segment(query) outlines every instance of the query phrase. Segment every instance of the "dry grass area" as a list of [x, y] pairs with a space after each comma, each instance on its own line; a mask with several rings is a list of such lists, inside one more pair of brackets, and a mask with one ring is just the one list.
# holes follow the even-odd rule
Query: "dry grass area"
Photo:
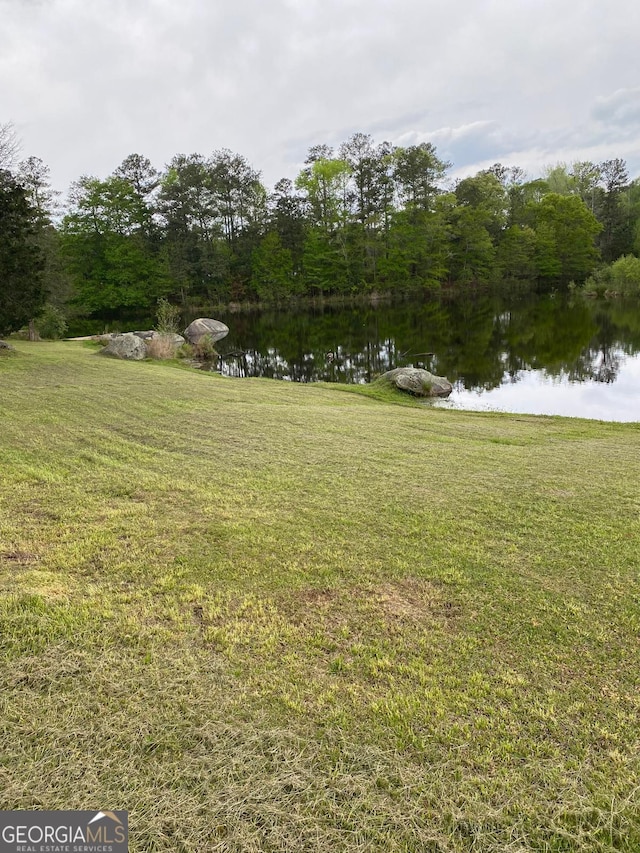
[[132, 851], [430, 851], [434, 853], [587, 853], [640, 850], [640, 579], [640, 427], [552, 418], [457, 412], [394, 404], [391, 392], [226, 379], [165, 363], [112, 361], [77, 343], [18, 343], [18, 354], [0, 362], [0, 809], [128, 808]]
[[147, 354], [149, 358], [163, 360], [174, 359], [176, 356], [176, 346], [171, 336], [165, 335], [152, 338], [146, 342], [147, 350]]

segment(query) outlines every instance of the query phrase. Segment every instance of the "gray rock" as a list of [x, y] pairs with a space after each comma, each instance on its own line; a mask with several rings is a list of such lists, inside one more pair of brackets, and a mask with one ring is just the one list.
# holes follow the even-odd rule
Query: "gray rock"
[[124, 359], [141, 360], [146, 357], [147, 351], [145, 342], [139, 337], [132, 333], [125, 333], [111, 338], [107, 345], [100, 353]]
[[1, 340], [0, 341], [0, 350], [11, 352], [15, 352], [15, 348], [6, 342]]
[[408, 367], [394, 369], [383, 374], [381, 378], [389, 380], [399, 389], [410, 393], [416, 396], [431, 397], [448, 397], [453, 390], [453, 386], [446, 378], [435, 375], [424, 369]]
[[198, 318], [191, 323], [187, 328], [184, 333], [185, 338], [192, 344], [197, 344], [202, 337], [209, 335], [214, 343], [224, 338], [229, 332], [229, 328], [223, 323], [217, 320], [209, 318]]
[[131, 333], [139, 337], [144, 340], [149, 340], [159, 336], [159, 333], [155, 330], [147, 330], [145, 331], [135, 331]]

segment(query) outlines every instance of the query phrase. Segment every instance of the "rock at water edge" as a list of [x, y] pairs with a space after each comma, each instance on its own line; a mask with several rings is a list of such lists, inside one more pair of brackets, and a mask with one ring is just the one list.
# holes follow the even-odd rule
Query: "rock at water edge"
[[191, 323], [184, 332], [184, 337], [192, 344], [197, 344], [202, 337], [206, 336], [210, 336], [212, 342], [214, 343], [224, 338], [229, 333], [229, 329], [223, 322], [209, 318], [198, 318]]
[[444, 377], [437, 376], [424, 369], [408, 367], [394, 369], [383, 374], [381, 378], [389, 380], [399, 389], [417, 396], [430, 397], [448, 397], [453, 389], [452, 384]]

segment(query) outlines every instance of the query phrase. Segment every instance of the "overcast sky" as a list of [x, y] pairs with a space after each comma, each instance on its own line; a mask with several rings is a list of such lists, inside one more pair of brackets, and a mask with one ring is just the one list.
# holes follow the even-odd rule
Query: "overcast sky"
[[632, 178], [640, 175], [640, 0], [379, 0], [11, 0], [0, 0], [0, 124], [12, 121], [23, 143], [23, 154], [40, 156], [51, 168], [54, 185], [63, 190], [82, 173], [106, 177], [130, 153], [144, 154], [160, 169], [175, 153], [203, 153], [226, 147], [247, 157], [270, 188], [281, 177], [295, 177], [312, 144], [338, 144], [358, 130], [399, 145], [432, 140], [441, 156], [455, 163], [454, 175], [471, 173], [496, 161], [525, 168], [531, 178], [559, 160], [626, 158]]

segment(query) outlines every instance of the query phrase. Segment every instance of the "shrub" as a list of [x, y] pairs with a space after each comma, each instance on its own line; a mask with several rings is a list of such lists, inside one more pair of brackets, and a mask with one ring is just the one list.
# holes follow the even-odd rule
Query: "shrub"
[[176, 345], [170, 336], [160, 335], [159, 337], [155, 337], [147, 341], [147, 356], [154, 359], [171, 359], [176, 357]]
[[156, 325], [156, 330], [162, 335], [177, 334], [180, 322], [180, 309], [176, 306], [170, 304], [166, 299], [161, 297], [157, 302]]
[[612, 264], [611, 269], [611, 289], [626, 295], [640, 295], [640, 258], [630, 255], [626, 255], [621, 257]]
[[214, 361], [220, 356], [215, 348], [212, 336], [207, 334], [201, 337], [196, 344], [193, 345], [193, 354], [195, 359], [206, 361]]
[[602, 297], [607, 291], [611, 289], [611, 267], [602, 267], [594, 272], [586, 281], [584, 287], [584, 292]]
[[68, 327], [64, 313], [59, 307], [48, 303], [45, 307], [40, 315], [35, 322], [35, 326], [38, 334], [41, 338], [48, 339], [59, 339], [64, 337]]
[[29, 328], [25, 326], [21, 328], [17, 331], [12, 334], [12, 338], [19, 340], [25, 340], [25, 341], [30, 339], [30, 335]]
[[587, 279], [584, 290], [588, 293], [594, 293], [601, 296], [608, 292], [613, 292], [628, 295], [640, 295], [640, 259], [632, 255], [627, 255], [621, 257], [609, 266], [598, 269]]
[[195, 356], [193, 345], [186, 343], [179, 347], [176, 354], [178, 358], [187, 359], [193, 359]]

